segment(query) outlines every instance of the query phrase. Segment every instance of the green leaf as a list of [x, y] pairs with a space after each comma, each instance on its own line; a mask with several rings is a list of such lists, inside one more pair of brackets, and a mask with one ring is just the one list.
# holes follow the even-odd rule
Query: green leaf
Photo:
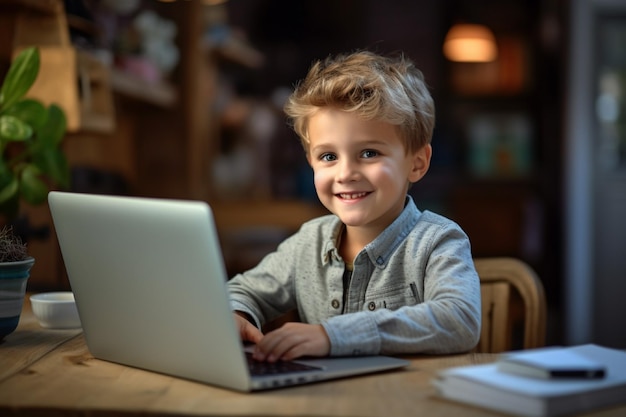
[[5, 114], [8, 115], [14, 116], [36, 129], [41, 128], [46, 122], [49, 113], [43, 103], [35, 99], [23, 99], [14, 104], [13, 106], [6, 110]]
[[24, 96], [34, 83], [39, 72], [40, 62], [39, 50], [35, 47], [25, 48], [13, 61], [0, 90], [0, 109], [10, 107]]
[[49, 148], [58, 146], [64, 138], [66, 131], [66, 119], [64, 111], [58, 106], [53, 104], [48, 107], [46, 120], [43, 126], [37, 130], [38, 141], [40, 145]]
[[0, 159], [0, 212], [4, 215], [6, 219], [11, 219], [16, 218], [19, 210], [19, 196], [18, 189], [19, 185], [18, 181], [11, 170], [9, 168], [4, 162], [4, 160]]
[[12, 179], [13, 178], [13, 174], [6, 162], [6, 160], [2, 158], [0, 158], [0, 188], [5, 185], [9, 183]]
[[10, 182], [1, 189], [0, 190], [0, 204], [3, 204], [7, 202], [18, 195], [19, 184], [18, 179], [14, 177], [11, 182]]
[[25, 123], [21, 120], [14, 116], [10, 115], [4, 115], [0, 117], [0, 138], [6, 139], [12, 141], [23, 141], [31, 137], [33, 133], [33, 129], [29, 125]]
[[70, 182], [70, 171], [68, 162], [63, 152], [57, 148], [45, 148], [37, 152], [34, 156], [33, 160], [34, 162], [44, 175], [48, 176], [53, 182], [63, 188], [69, 188]]
[[46, 200], [48, 192], [48, 187], [39, 177], [40, 171], [35, 165], [29, 164], [23, 169], [21, 173], [19, 190], [22, 197], [25, 201], [33, 205], [38, 205], [42, 203]]

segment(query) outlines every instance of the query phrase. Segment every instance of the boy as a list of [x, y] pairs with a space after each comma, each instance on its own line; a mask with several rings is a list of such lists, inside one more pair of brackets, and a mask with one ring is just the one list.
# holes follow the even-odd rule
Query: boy
[[[256, 360], [278, 361], [307, 356], [427, 353], [439, 354], [471, 350], [478, 342], [481, 319], [479, 279], [474, 268], [468, 238], [458, 225], [429, 211], [420, 212], [407, 192], [411, 184], [419, 181], [428, 170], [432, 151], [430, 143], [434, 126], [434, 105], [421, 73], [404, 57], [393, 59], [361, 51], [315, 62], [307, 76], [296, 88], [284, 108], [301, 140], [314, 174], [314, 183], [319, 199], [332, 214], [308, 222], [251, 270], [236, 276], [229, 282], [230, 298], [242, 339], [256, 344], [254, 355]], [[301, 323], [289, 323], [264, 335], [259, 330], [264, 323], [292, 309], [297, 309]]]

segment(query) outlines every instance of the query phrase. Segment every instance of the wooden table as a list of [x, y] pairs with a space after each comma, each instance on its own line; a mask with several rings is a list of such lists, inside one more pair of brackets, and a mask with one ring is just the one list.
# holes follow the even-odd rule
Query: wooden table
[[[488, 362], [496, 358], [492, 354], [468, 354], [436, 357], [428, 356], [412, 357], [410, 366], [405, 370], [325, 382], [277, 390], [246, 394], [94, 359], [88, 350], [80, 330], [48, 330], [40, 327], [31, 312], [30, 303], [26, 300], [19, 327], [0, 344], [0, 416], [55, 416], [68, 415], [77, 416], [188, 415], [221, 416], [387, 416], [391, 417], [406, 416], [452, 417], [497, 416], [501, 414], [438, 399], [430, 382], [436, 371], [449, 366]], [[626, 416], [626, 406], [587, 414], [591, 416]]]

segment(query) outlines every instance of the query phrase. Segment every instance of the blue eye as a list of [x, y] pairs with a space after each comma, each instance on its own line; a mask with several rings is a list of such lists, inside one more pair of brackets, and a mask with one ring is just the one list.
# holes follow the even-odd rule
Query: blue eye
[[378, 152], [374, 150], [368, 149], [369, 150], [364, 150], [362, 153], [362, 157], [365, 158], [372, 158], [378, 156], [379, 154]]
[[320, 155], [319, 159], [323, 161], [329, 162], [333, 161], [337, 159], [335, 154], [329, 153], [325, 153], [321, 155]]

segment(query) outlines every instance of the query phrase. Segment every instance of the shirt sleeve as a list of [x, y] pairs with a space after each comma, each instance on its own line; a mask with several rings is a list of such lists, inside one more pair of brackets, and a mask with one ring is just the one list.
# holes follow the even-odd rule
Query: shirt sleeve
[[255, 267], [241, 274], [234, 276], [228, 283], [228, 288], [231, 307], [234, 310], [245, 312], [253, 319], [257, 327], [261, 328], [263, 324], [295, 308], [295, 301], [293, 280], [295, 276], [295, 264], [289, 260], [295, 259], [296, 242], [298, 238], [297, 234], [282, 242], [275, 251], [269, 254]]

